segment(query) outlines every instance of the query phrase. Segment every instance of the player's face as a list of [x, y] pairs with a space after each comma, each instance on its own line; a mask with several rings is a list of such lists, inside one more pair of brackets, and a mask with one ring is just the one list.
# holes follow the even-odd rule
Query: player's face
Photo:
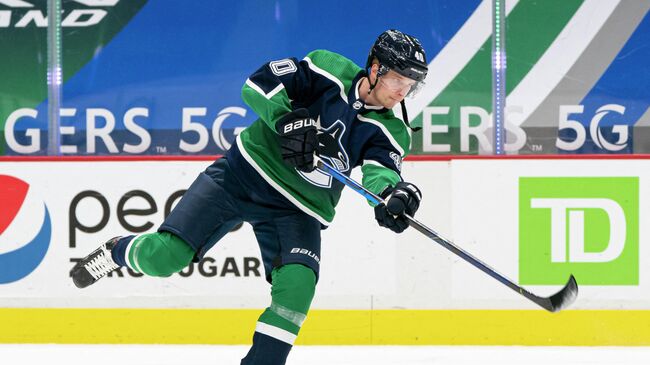
[[411, 89], [415, 85], [416, 81], [403, 76], [391, 70], [385, 75], [380, 77], [377, 85], [374, 90], [377, 101], [384, 107], [390, 109], [403, 100]]

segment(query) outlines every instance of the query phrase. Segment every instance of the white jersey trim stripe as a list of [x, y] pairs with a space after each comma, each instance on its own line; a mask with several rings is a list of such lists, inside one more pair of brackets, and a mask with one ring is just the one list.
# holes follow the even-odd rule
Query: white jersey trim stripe
[[286, 343], [290, 345], [293, 345], [295, 341], [297, 336], [283, 329], [261, 322], [257, 322], [255, 331], [265, 335], [269, 336]]
[[129, 243], [128, 244], [125, 251], [125, 261], [128, 267], [129, 267], [133, 270], [139, 273], [143, 273], [137, 262], [137, 257], [135, 254], [133, 257], [133, 266], [136, 266], [134, 267], [130, 267], [132, 266], [130, 261], [129, 258], [132, 250], [136, 248], [136, 240], [137, 240], [142, 236], [140, 235], [133, 237]]
[[369, 165], [374, 165], [382, 167], [387, 169], [394, 173], [399, 179], [400, 181], [404, 181], [401, 175], [389, 167], [387, 167], [381, 163], [377, 161], [373, 160], [363, 160], [362, 165], [362, 166]]
[[328, 226], [330, 223], [323, 218], [319, 215], [311, 210], [300, 202], [276, 183], [275, 181], [266, 175], [262, 168], [259, 167], [254, 160], [248, 153], [244, 147], [239, 134], [236, 139], [237, 144], [241, 153], [249, 164], [260, 174], [260, 176], [276, 190], [305, 213], [311, 216], [317, 220], [324, 225]]
[[265, 93], [260, 87], [249, 79], [247, 79], [245, 83], [248, 86], [264, 97], [269, 100], [278, 93], [285, 88], [283, 84], [281, 83], [271, 91], [269, 93]]
[[359, 115], [357, 115], [357, 117], [360, 121], [370, 123], [376, 126], [381, 129], [384, 134], [388, 139], [395, 149], [399, 152], [402, 157], [405, 153], [403, 149], [390, 133], [383, 124], [373, 119], [367, 118], [363, 116]]
[[340, 91], [340, 95], [343, 100], [348, 104], [347, 96], [344, 91], [344, 87], [341, 81], [337, 78], [328, 72], [316, 66], [313, 62], [309, 57], [305, 57], [304, 59], [308, 64], [310, 68], [315, 72], [325, 77], [333, 82], [338, 85]]
[[373, 160], [363, 160], [362, 166], [363, 165], [369, 164], [371, 165], [375, 165], [383, 167], [385, 167], [384, 165], [377, 161]]
[[[361, 77], [363, 78], [360, 78], [355, 87], [355, 98], [358, 100], [362, 100], [360, 99], [359, 90], [361, 82], [365, 79], [365, 77]], [[383, 109], [383, 106], [377, 106], [369, 105], [364, 102], [364, 108], [368, 110], [379, 110]]]

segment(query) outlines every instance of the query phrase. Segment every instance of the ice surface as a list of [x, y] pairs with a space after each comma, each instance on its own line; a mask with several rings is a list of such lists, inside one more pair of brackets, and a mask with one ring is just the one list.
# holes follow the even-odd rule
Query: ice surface
[[[295, 346], [286, 365], [336, 365], [340, 364], [369, 365], [422, 365], [426, 364], [449, 365], [489, 364], [510, 365], [586, 365], [622, 364], [629, 365], [650, 365], [650, 347], [519, 347], [485, 346], [481, 347], [461, 346]], [[176, 345], [21, 345], [0, 345], [0, 364], [7, 365], [144, 365], [233, 364], [237, 365], [248, 350], [248, 346]]]

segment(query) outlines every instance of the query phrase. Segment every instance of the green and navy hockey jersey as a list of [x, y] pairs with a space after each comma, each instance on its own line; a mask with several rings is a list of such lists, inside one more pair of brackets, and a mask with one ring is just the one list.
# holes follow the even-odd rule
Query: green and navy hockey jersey
[[320, 156], [348, 176], [354, 167], [361, 166], [364, 186], [376, 193], [401, 180], [400, 172], [402, 160], [409, 151], [411, 138], [404, 122], [395, 116], [391, 110], [376, 106], [365, 105], [359, 96], [359, 84], [365, 76], [365, 71], [348, 59], [331, 51], [317, 50], [310, 53], [301, 61], [291, 58], [268, 62], [248, 78], [242, 90], [242, 98], [260, 118], [238, 135], [236, 145], [228, 154], [238, 154], [250, 164], [264, 180], [300, 209], [326, 225], [332, 221], [343, 188], [342, 184], [320, 169], [307, 173], [289, 167], [282, 161], [275, 123], [280, 117], [297, 108], [308, 108], [311, 117], [319, 124]]

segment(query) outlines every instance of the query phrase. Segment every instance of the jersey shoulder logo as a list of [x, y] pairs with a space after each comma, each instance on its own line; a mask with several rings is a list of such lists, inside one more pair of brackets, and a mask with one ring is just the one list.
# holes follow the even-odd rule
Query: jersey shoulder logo
[[281, 76], [287, 74], [292, 73], [297, 71], [297, 67], [293, 60], [289, 59], [283, 59], [281, 60], [273, 61], [268, 64], [272, 72], [277, 76]]
[[402, 164], [402, 157], [396, 153], [394, 152], [390, 152], [389, 156], [393, 161], [397, 169], [397, 170], [401, 172]]

